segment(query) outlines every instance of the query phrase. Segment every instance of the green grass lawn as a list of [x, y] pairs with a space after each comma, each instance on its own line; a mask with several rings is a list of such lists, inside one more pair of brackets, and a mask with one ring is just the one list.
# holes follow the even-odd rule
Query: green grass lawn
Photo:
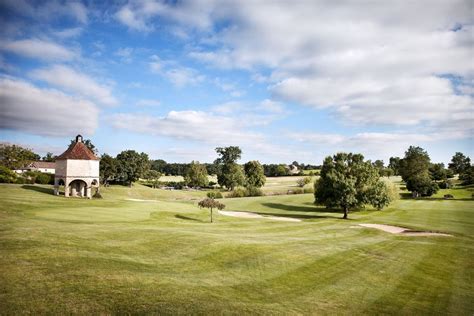
[[[69, 199], [53, 196], [49, 186], [0, 185], [0, 314], [128, 314], [367, 314], [439, 314], [472, 315], [474, 311], [474, 200], [419, 200], [401, 199], [383, 211], [366, 210], [349, 213], [350, 220], [340, 220], [342, 214], [314, 206], [312, 194], [256, 197], [222, 200], [227, 210], [246, 211], [301, 218], [303, 222], [282, 222], [265, 219], [247, 219], [217, 216], [214, 224], [209, 223], [209, 212], [196, 206], [199, 199], [205, 196], [204, 191], [169, 191], [152, 189], [138, 185], [131, 188], [116, 186], [102, 189], [103, 200]], [[357, 223], [381, 223], [398, 225], [414, 229], [451, 233], [453, 237], [414, 237], [393, 235], [377, 230], [357, 227]], [[138, 199], [150, 201], [131, 201], [127, 199]]]

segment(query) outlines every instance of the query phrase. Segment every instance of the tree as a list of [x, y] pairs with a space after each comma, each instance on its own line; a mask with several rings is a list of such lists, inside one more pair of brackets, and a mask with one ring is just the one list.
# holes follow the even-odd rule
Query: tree
[[220, 157], [215, 160], [215, 164], [223, 164], [223, 165], [227, 164], [234, 163], [241, 158], [242, 151], [241, 150], [238, 146], [230, 146], [228, 147], [218, 147], [215, 149], [218, 154]]
[[24, 148], [18, 145], [0, 144], [0, 164], [10, 169], [17, 169], [21, 168], [25, 166], [29, 163], [40, 159], [40, 156], [35, 153], [30, 149]]
[[[98, 150], [95, 145], [94, 145], [90, 139], [85, 139], [87, 140], [83, 140], [84, 145], [88, 148], [96, 155], [98, 154]], [[76, 143], [76, 139], [74, 139], [70, 141], [70, 146]]]
[[373, 163], [374, 167], [377, 168], [378, 171], [380, 176], [384, 176], [384, 169], [385, 169], [383, 160], [375, 160]]
[[103, 154], [101, 157], [100, 164], [100, 177], [104, 186], [107, 186], [109, 181], [114, 180], [117, 176], [117, 163], [116, 159], [107, 154]]
[[298, 186], [301, 187], [303, 187], [311, 182], [311, 177], [302, 177], [304, 178], [300, 178], [296, 181]]
[[364, 157], [360, 154], [344, 153], [339, 153], [333, 156], [329, 156], [325, 158], [321, 171], [320, 177], [315, 184], [315, 203], [329, 207], [343, 208], [344, 214], [343, 218], [347, 220], [349, 209], [357, 207], [362, 207], [368, 203], [379, 209], [389, 204], [391, 200], [387, 189], [383, 189], [384, 183], [379, 180], [378, 170], [368, 161], [364, 161]]
[[167, 164], [168, 163], [164, 160], [160, 159], [156, 160], [151, 161], [151, 167], [149, 167], [153, 170], [155, 170], [162, 174], [165, 173], [165, 168]]
[[190, 165], [184, 178], [186, 184], [191, 187], [206, 187], [209, 183], [207, 170], [205, 166], [196, 161], [192, 161]]
[[47, 152], [45, 156], [43, 158], [42, 156], [42, 161], [50, 162], [54, 162], [57, 156], [50, 152]]
[[432, 180], [429, 172], [430, 162], [430, 158], [427, 152], [421, 147], [410, 146], [408, 150], [405, 153], [405, 157], [400, 160], [399, 172], [406, 184], [407, 189], [413, 193], [413, 197], [426, 196], [430, 196], [437, 192], [438, 186]]
[[211, 223], [213, 222], [213, 209], [216, 208], [219, 210], [223, 210], [225, 207], [225, 205], [211, 198], [207, 198], [203, 200], [201, 200], [198, 204], [198, 206], [201, 208], [206, 208], [210, 209]]
[[470, 158], [466, 156], [462, 153], [460, 152], [456, 152], [454, 156], [452, 158], [451, 163], [448, 164], [448, 168], [452, 170], [456, 174], [460, 174], [467, 170], [471, 166], [470, 162]]
[[400, 165], [400, 160], [402, 160], [398, 157], [390, 157], [389, 162], [388, 168], [392, 169], [394, 173], [394, 175], [400, 175], [399, 171]]
[[264, 174], [264, 170], [262, 165], [261, 165], [259, 161], [250, 161], [245, 164], [244, 166], [244, 170], [246, 179], [245, 183], [247, 188], [248, 187], [255, 188], [259, 188], [263, 186], [266, 182], [266, 178]]
[[142, 177], [149, 168], [149, 161], [147, 153], [139, 153], [133, 150], [126, 150], [117, 155], [116, 159], [117, 161], [117, 168], [118, 174], [121, 179], [124, 183], [128, 183], [130, 187], [133, 182], [137, 181], [141, 177]]
[[439, 181], [443, 180], [447, 180], [447, 173], [445, 168], [444, 163], [434, 163], [436, 164], [431, 164], [429, 168], [430, 175], [433, 180]]
[[240, 148], [236, 146], [224, 147], [226, 148], [218, 147], [215, 149], [219, 156], [214, 163], [219, 165], [218, 181], [219, 185], [225, 187], [230, 190], [233, 190], [236, 186], [244, 184], [245, 178], [241, 167], [235, 162], [240, 159], [242, 152]]
[[460, 174], [459, 179], [464, 182], [462, 183], [465, 185], [469, 185], [474, 184], [474, 166], [470, 166], [467, 170], [465, 170]]
[[229, 190], [234, 190], [235, 187], [240, 186], [245, 184], [245, 178], [244, 173], [241, 166], [236, 163], [231, 163], [223, 165], [220, 173], [218, 176], [218, 184], [223, 187], [225, 187]]
[[159, 179], [162, 175], [161, 173], [155, 170], [151, 169], [145, 172], [144, 177], [147, 181], [151, 181], [152, 185], [152, 188], [157, 188], [159, 184]]

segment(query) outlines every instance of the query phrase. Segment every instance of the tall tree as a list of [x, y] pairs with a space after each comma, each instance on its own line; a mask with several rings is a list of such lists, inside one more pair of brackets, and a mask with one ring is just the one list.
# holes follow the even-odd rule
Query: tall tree
[[218, 182], [220, 186], [225, 187], [229, 190], [234, 190], [235, 187], [244, 185], [245, 179], [244, 173], [241, 166], [236, 163], [230, 163], [222, 166], [221, 172], [218, 176]]
[[137, 181], [141, 177], [143, 176], [150, 166], [148, 156], [146, 153], [139, 153], [133, 150], [126, 150], [118, 154], [116, 158], [117, 160], [117, 168], [118, 174], [121, 179], [124, 183], [128, 183], [130, 187], [133, 182]]
[[378, 170], [380, 176], [384, 176], [384, 169], [385, 169], [383, 160], [375, 160], [373, 163], [374, 167]]
[[109, 181], [114, 180], [117, 176], [117, 163], [116, 159], [107, 154], [103, 154], [101, 157], [100, 164], [100, 177], [104, 186], [107, 186]]
[[389, 162], [388, 168], [392, 169], [394, 173], [394, 175], [400, 175], [399, 170], [400, 166], [400, 162], [401, 158], [397, 157], [390, 157]]
[[460, 152], [456, 152], [454, 156], [452, 158], [451, 163], [449, 163], [448, 168], [454, 171], [454, 173], [459, 174], [463, 173], [463, 171], [466, 171], [471, 166], [470, 162], [471, 162], [470, 158], [466, 156], [462, 153]]
[[218, 157], [215, 161], [216, 164], [224, 164], [236, 163], [241, 157], [242, 152], [240, 148], [237, 146], [231, 146], [227, 147], [218, 147], [215, 149], [217, 153], [220, 157]]
[[447, 171], [446, 171], [444, 163], [435, 163], [430, 165], [429, 170], [431, 178], [434, 180], [440, 181], [441, 180], [447, 180]]
[[245, 164], [244, 167], [245, 176], [246, 180], [245, 183], [247, 187], [258, 188], [262, 187], [265, 183], [266, 182], [266, 178], [264, 174], [264, 170], [262, 165], [261, 165], [259, 161], [250, 161]]
[[167, 163], [166, 161], [161, 159], [159, 159], [151, 161], [151, 167], [149, 167], [153, 170], [155, 170], [162, 174], [164, 174]]
[[0, 144], [0, 164], [10, 169], [17, 169], [21, 168], [25, 166], [29, 163], [33, 161], [40, 160], [40, 156], [35, 153], [30, 149], [24, 148], [18, 145]]
[[208, 185], [209, 183], [207, 170], [205, 166], [201, 164], [197, 161], [192, 161], [190, 165], [184, 178], [186, 184], [191, 187], [204, 187]]
[[391, 200], [387, 186], [379, 179], [378, 170], [368, 161], [364, 161], [364, 157], [360, 154], [344, 153], [339, 153], [333, 156], [329, 156], [325, 158], [321, 171], [320, 177], [315, 184], [315, 203], [329, 207], [333, 207], [342, 208], [344, 213], [343, 219], [347, 219], [350, 208], [362, 207], [366, 204], [370, 204], [380, 209], [387, 205]]
[[413, 197], [426, 196], [430, 196], [438, 191], [438, 186], [432, 180], [429, 172], [430, 162], [430, 158], [427, 152], [421, 147], [410, 146], [405, 153], [405, 157], [400, 161], [399, 172], [406, 184], [407, 189], [413, 193]]

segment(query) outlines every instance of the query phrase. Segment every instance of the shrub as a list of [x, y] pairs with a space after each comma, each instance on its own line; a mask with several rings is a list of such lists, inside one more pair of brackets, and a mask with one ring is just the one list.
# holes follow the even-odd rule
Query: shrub
[[301, 178], [297, 180], [297, 184], [299, 187], [303, 187], [311, 182], [311, 177], [303, 177], [305, 178]]
[[455, 197], [451, 194], [445, 194], [444, 197], [444, 199], [452, 199]]
[[252, 187], [248, 187], [246, 191], [246, 196], [262, 196], [264, 195], [262, 190], [260, 188]]
[[227, 195], [227, 198], [236, 198], [245, 197], [247, 193], [247, 190], [245, 188], [241, 187], [237, 187], [231, 192]]
[[97, 199], [101, 199], [103, 198], [99, 191], [100, 190], [96, 190], [95, 194], [92, 196], [93, 198]]
[[43, 173], [39, 173], [36, 175], [35, 182], [35, 183], [42, 184], [47, 184], [51, 182], [51, 175], [49, 174]]
[[14, 183], [16, 180], [17, 176], [13, 171], [8, 168], [4, 166], [0, 166], [0, 183]]
[[207, 193], [207, 197], [213, 199], [218, 199], [223, 198], [223, 196], [221, 192], [217, 191], [211, 191]]

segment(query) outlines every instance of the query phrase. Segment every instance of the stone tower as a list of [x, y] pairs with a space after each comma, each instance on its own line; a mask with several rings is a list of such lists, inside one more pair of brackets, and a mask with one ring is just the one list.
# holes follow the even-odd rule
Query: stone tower
[[66, 197], [83, 197], [92, 198], [92, 187], [99, 187], [99, 160], [91, 150], [83, 143], [83, 139], [81, 135], [77, 135], [74, 143], [62, 154], [56, 158], [56, 165], [54, 191], [57, 196], [59, 193], [59, 186], [64, 185]]

